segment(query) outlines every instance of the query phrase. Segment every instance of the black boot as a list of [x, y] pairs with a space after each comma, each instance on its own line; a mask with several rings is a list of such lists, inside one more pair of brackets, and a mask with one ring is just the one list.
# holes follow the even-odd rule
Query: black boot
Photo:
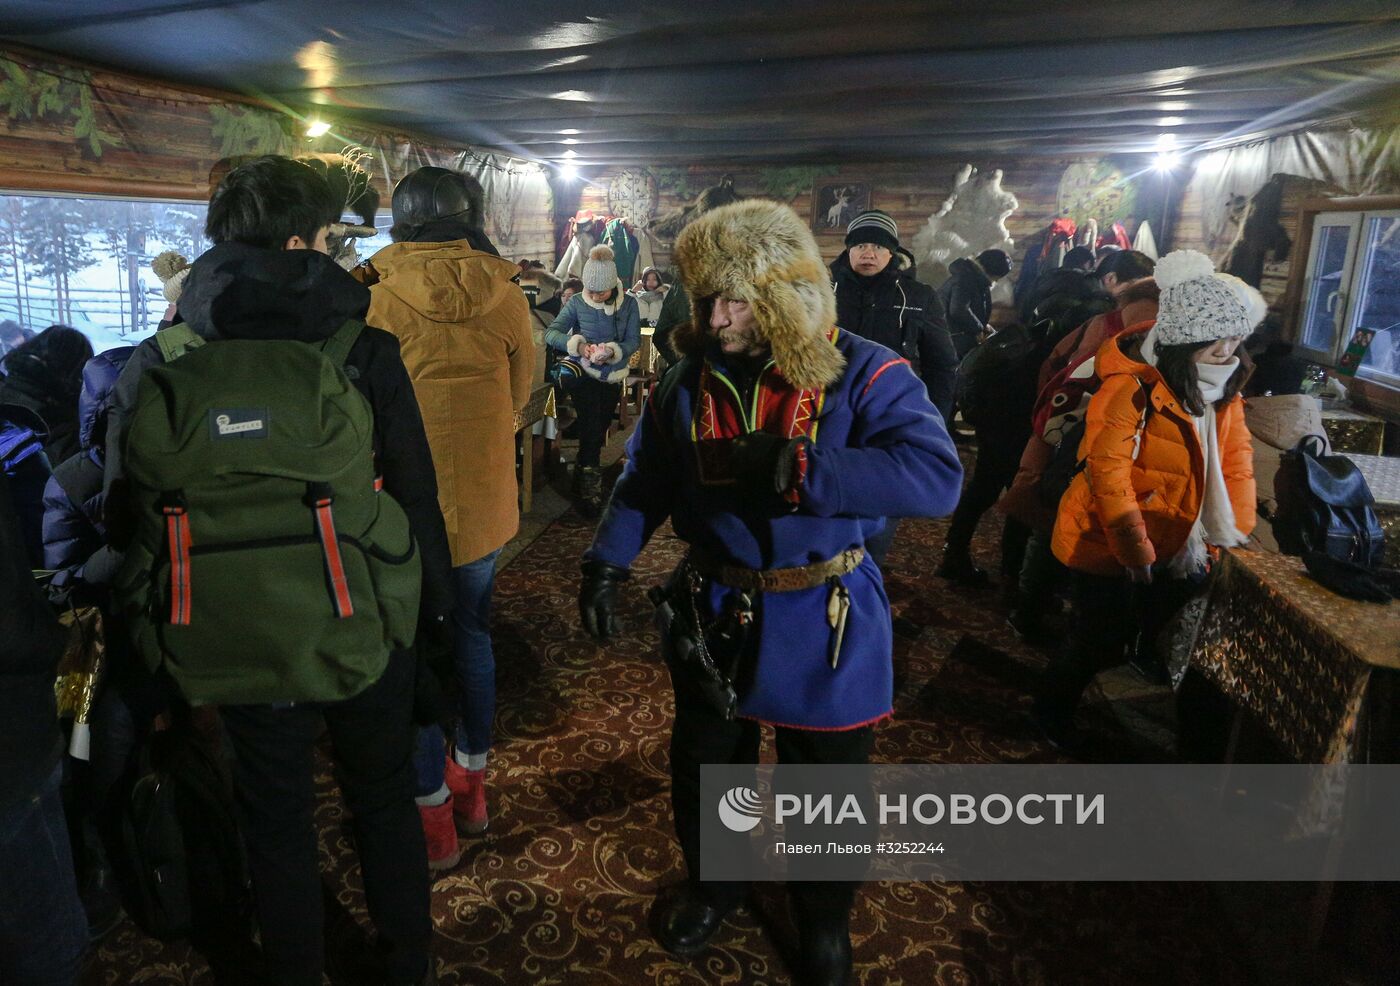
[[659, 943], [669, 952], [681, 958], [689, 958], [700, 952], [719, 928], [727, 915], [739, 905], [740, 900], [721, 898], [706, 891], [703, 885], [688, 881], [667, 890], [658, 897], [651, 911], [652, 930]]
[[843, 894], [820, 896], [798, 892], [792, 894], [791, 899], [799, 934], [799, 953], [794, 980], [795, 986], [845, 986], [852, 981], [853, 953], [849, 933], [850, 904]]
[[990, 585], [991, 581], [986, 571], [977, 567], [966, 548], [958, 549], [951, 546], [946, 547], [941, 564], [935, 571], [935, 575], [973, 588], [984, 588]]
[[591, 467], [575, 466], [575, 492], [577, 508], [582, 515], [588, 518], [596, 518], [601, 513], [603, 497], [602, 492], [602, 476], [601, 469], [595, 466]]

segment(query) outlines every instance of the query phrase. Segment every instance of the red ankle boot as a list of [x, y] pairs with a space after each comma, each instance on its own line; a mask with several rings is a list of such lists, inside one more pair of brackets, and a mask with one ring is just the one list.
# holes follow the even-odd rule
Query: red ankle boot
[[453, 802], [449, 800], [440, 805], [428, 807], [419, 805], [418, 809], [425, 836], [429, 869], [436, 871], [451, 869], [459, 863], [462, 853], [458, 842], [453, 813]]
[[454, 810], [463, 820], [463, 827], [468, 834], [477, 835], [484, 833], [488, 829], [489, 820], [486, 803], [485, 786], [485, 770], [469, 770], [459, 765], [449, 753], [446, 764], [446, 781], [452, 793]]

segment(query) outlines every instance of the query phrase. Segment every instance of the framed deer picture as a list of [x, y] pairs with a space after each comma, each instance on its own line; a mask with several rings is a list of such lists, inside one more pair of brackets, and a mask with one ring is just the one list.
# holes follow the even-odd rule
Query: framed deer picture
[[870, 209], [872, 197], [870, 184], [866, 183], [835, 179], [815, 183], [812, 200], [813, 204], [811, 227], [816, 234], [844, 235], [848, 224], [859, 214]]

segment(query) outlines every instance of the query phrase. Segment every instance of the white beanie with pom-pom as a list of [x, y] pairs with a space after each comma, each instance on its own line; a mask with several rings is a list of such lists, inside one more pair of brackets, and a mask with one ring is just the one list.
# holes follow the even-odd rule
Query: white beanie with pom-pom
[[591, 251], [582, 271], [582, 280], [587, 290], [600, 292], [612, 290], [619, 280], [613, 250], [605, 245], [597, 245]]
[[1157, 319], [1154, 330], [1155, 347], [1210, 342], [1228, 337], [1249, 335], [1264, 317], [1266, 306], [1259, 292], [1234, 276], [1216, 272], [1211, 258], [1195, 250], [1176, 250], [1158, 260], [1153, 276], [1161, 292]]

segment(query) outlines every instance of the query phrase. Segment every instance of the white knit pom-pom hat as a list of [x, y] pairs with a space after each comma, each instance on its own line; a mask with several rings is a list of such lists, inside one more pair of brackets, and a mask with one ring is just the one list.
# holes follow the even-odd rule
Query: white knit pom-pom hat
[[1266, 307], [1259, 292], [1232, 275], [1217, 273], [1209, 256], [1194, 250], [1178, 250], [1165, 255], [1157, 264], [1153, 276], [1161, 292], [1154, 336], [1156, 347], [1209, 342], [1228, 337], [1249, 335], [1263, 317]]
[[582, 280], [587, 290], [598, 292], [611, 291], [618, 281], [618, 277], [613, 250], [605, 245], [599, 245], [592, 248], [583, 269]]

